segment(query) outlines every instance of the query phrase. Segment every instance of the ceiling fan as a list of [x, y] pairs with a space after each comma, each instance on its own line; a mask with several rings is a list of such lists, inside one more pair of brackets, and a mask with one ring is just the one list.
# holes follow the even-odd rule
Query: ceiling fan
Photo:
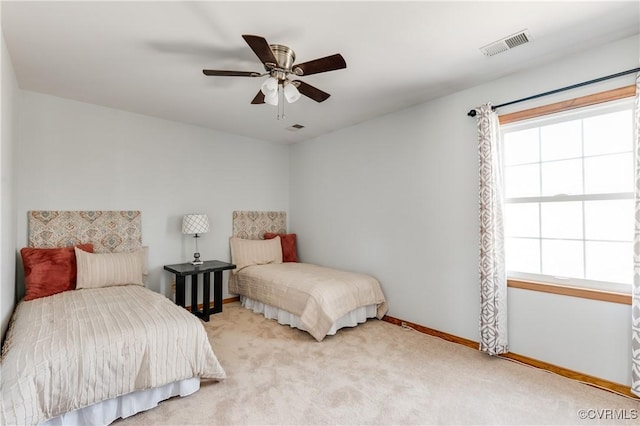
[[299, 77], [346, 68], [346, 63], [340, 53], [295, 65], [295, 54], [293, 50], [287, 46], [276, 44], [269, 44], [264, 37], [253, 35], [241, 35], [263, 64], [265, 69], [265, 73], [245, 71], [214, 70], [204, 69], [203, 73], [208, 76], [257, 77], [270, 75], [262, 85], [260, 90], [251, 102], [253, 104], [264, 104], [277, 105], [283, 102], [279, 98], [284, 98], [290, 103], [294, 102], [304, 95], [318, 102], [322, 102], [329, 98], [329, 94], [298, 79]]

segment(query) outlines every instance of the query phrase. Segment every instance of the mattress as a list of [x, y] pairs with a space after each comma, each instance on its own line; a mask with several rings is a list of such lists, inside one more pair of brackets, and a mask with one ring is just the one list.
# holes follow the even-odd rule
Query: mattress
[[164, 296], [138, 285], [124, 285], [103, 288], [68, 291], [51, 296], [19, 303], [12, 318], [2, 356], [2, 404], [0, 408], [0, 424], [36, 424], [69, 412], [137, 391], [157, 388], [174, 382], [196, 377], [220, 380], [226, 375], [214, 354], [201, 322], [187, 311], [177, 306]]
[[379, 282], [374, 278], [366, 274], [344, 271], [306, 263], [288, 262], [249, 266], [231, 275], [229, 282], [229, 291], [290, 313], [300, 318], [300, 323], [316, 340], [321, 341], [328, 333], [338, 319], [358, 308], [369, 305], [375, 305], [377, 318], [381, 319], [387, 313], [387, 304]]

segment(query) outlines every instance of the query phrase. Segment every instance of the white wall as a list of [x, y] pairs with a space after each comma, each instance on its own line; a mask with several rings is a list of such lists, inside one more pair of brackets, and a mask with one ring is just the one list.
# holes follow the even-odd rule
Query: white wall
[[[466, 117], [467, 110], [486, 101], [503, 102], [638, 66], [638, 37], [634, 37], [543, 67], [511, 76], [290, 147], [230, 135], [206, 129], [19, 90], [2, 41], [2, 190], [0, 201], [2, 326], [4, 331], [14, 300], [13, 279], [16, 248], [26, 246], [26, 211], [34, 209], [141, 209], [143, 214], [143, 241], [150, 246], [151, 287], [170, 296], [170, 275], [162, 270], [162, 265], [190, 260], [194, 241], [180, 234], [180, 218], [187, 212], [206, 212], [210, 218], [213, 230], [199, 241], [203, 257], [229, 260], [227, 237], [231, 234], [231, 211], [241, 209], [289, 210], [290, 229], [298, 234], [301, 260], [371, 273], [380, 279], [390, 305], [390, 315], [470, 339], [478, 340], [477, 207], [477, 161], [475, 120]], [[620, 383], [630, 383], [630, 306], [509, 289], [511, 351]], [[631, 78], [624, 78], [516, 107], [522, 108], [631, 83]]]
[[9, 54], [2, 35], [2, 43], [0, 55], [1, 74], [0, 89], [1, 107], [0, 126], [1, 131], [0, 140], [0, 174], [1, 178], [0, 191], [0, 315], [1, 325], [0, 338], [4, 335], [12, 313], [15, 299], [15, 284], [16, 243], [14, 193], [13, 188], [13, 165], [12, 156], [17, 137], [19, 99], [20, 93]]
[[[470, 109], [488, 101], [497, 104], [633, 68], [638, 66], [639, 42], [636, 36], [542, 67], [510, 76], [293, 146], [291, 152], [290, 230], [298, 233], [299, 253], [302, 260], [371, 273], [380, 280], [389, 303], [390, 315], [465, 338], [479, 340], [478, 323], [479, 310], [478, 249], [478, 172], [476, 122], [465, 114]], [[630, 383], [630, 306], [520, 290], [509, 289], [510, 348], [512, 352], [620, 383]], [[633, 83], [634, 77], [631, 76], [504, 109], [502, 113]]]
[[[208, 214], [212, 231], [199, 238], [199, 249], [203, 259], [230, 260], [228, 238], [231, 234], [232, 211], [240, 209], [288, 210], [288, 148], [284, 145], [249, 139], [189, 125], [144, 116], [27, 91], [23, 91], [22, 108], [20, 119], [20, 142], [15, 148], [15, 190], [18, 234], [17, 248], [27, 245], [27, 210], [142, 210], [142, 242], [149, 246], [150, 288], [172, 297], [171, 275], [163, 269], [163, 265], [190, 261], [194, 250], [194, 238], [180, 234], [182, 217], [187, 213], [200, 212]], [[228, 297], [225, 274], [225, 297]]]

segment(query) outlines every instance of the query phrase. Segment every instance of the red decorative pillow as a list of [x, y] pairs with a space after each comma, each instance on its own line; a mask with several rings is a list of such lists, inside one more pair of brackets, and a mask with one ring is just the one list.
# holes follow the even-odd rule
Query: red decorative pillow
[[[25, 284], [26, 288], [25, 301], [48, 296], [65, 291], [75, 289], [77, 272], [75, 252], [73, 246], [69, 247], [57, 248], [25, 248], [21, 249], [21, 254], [23, 262], [25, 274]], [[93, 253], [93, 244], [81, 244], [76, 246], [84, 251]]]
[[298, 262], [297, 254], [296, 239], [296, 234], [288, 234], [264, 233], [264, 239], [272, 239], [276, 237], [276, 236], [280, 236], [281, 242], [283, 262]]

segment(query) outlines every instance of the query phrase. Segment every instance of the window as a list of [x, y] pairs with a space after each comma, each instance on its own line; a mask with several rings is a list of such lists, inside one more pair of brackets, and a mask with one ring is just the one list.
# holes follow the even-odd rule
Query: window
[[626, 99], [513, 123], [502, 126], [502, 138], [504, 181], [505, 260], [509, 277], [552, 283], [617, 291], [630, 292], [633, 275], [634, 185], [633, 99]]

